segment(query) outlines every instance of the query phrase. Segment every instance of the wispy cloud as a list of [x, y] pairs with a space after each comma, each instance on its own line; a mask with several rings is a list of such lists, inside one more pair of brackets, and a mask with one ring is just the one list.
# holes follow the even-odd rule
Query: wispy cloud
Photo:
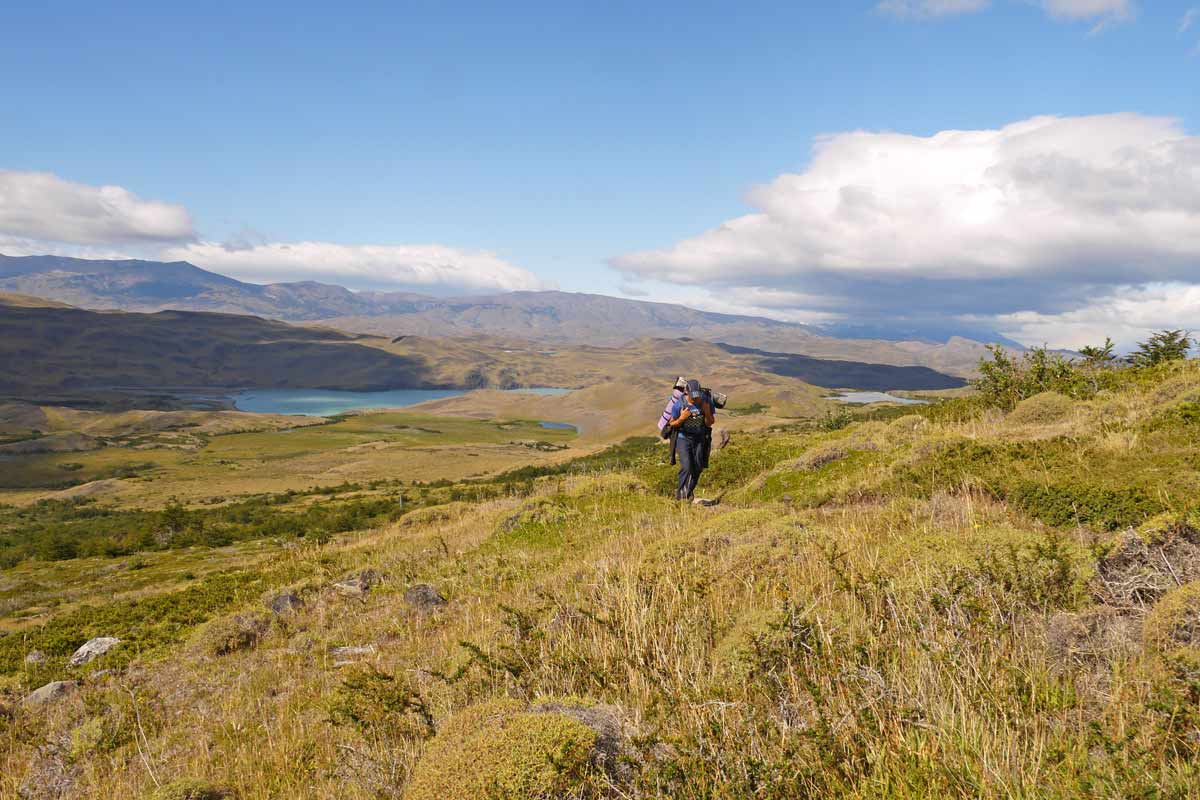
[[[1034, 4], [1043, 9], [1050, 18], [1067, 21], [1083, 21], [1093, 23], [1092, 34], [1113, 24], [1131, 19], [1136, 15], [1137, 8], [1133, 0], [1034, 0]], [[905, 18], [933, 18], [953, 16], [984, 11], [992, 7], [992, 0], [883, 0], [874, 7], [877, 12]]]
[[900, 17], [937, 17], [950, 16], [981, 11], [991, 6], [991, 0], [884, 0], [875, 7], [878, 12]]
[[1184, 14], [1179, 24], [1179, 33], [1184, 34], [1191, 30], [1196, 23], [1200, 20], [1200, 7], [1193, 7]]

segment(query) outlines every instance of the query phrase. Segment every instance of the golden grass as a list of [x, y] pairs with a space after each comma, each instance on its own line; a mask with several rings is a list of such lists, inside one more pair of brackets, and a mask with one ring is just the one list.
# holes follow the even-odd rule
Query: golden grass
[[[0, 796], [61, 766], [80, 797], [135, 798], [182, 777], [233, 787], [241, 798], [422, 796], [408, 780], [418, 770], [470, 786], [469, 765], [504, 756], [487, 742], [457, 741], [451, 758], [422, 720], [445, 732], [479, 708], [519, 709], [549, 698], [576, 697], [617, 709], [630, 736], [631, 776], [590, 777], [555, 796], [652, 798], [1190, 797], [1200, 794], [1194, 738], [1198, 706], [1189, 666], [1137, 648], [1083, 663], [1063, 662], [1046, 640], [1050, 618], [1091, 605], [1103, 538], [1083, 528], [1049, 529], [989, 495], [953, 487], [928, 494], [873, 494], [899, 468], [948, 441], [1044, 443], [1044, 431], [1020, 415], [986, 414], [968, 421], [931, 423], [914, 417], [855, 425], [841, 432], [778, 434], [716, 455], [713, 475], [739, 474], [722, 459], [749, 458], [756, 448], [774, 448], [772, 466], [739, 482], [716, 509], [680, 506], [648, 488], [660, 471], [540, 478], [530, 494], [426, 509], [393, 525], [318, 547], [229, 551], [285, 571], [307, 591], [304, 610], [274, 623], [255, 645], [220, 655], [190, 647], [87, 684], [57, 706], [0, 723]], [[1076, 406], [1066, 418], [1084, 460], [1087, 447], [1144, 452], [1148, 438], [1101, 425], [1119, 401], [1122, 426], [1141, 426], [1163, 410], [1151, 389]], [[349, 570], [377, 570], [383, 581], [359, 599], [330, 588]], [[450, 604], [433, 613], [409, 606], [403, 592], [414, 583], [433, 583]], [[373, 645], [356, 660], [381, 682], [364, 684], [358, 667], [336, 666], [330, 647]], [[837, 446], [850, 454], [799, 472], [787, 462]], [[820, 502], [784, 502], [772, 487], [783, 474]], [[88, 725], [105, 731], [69, 753], [48, 747]], [[1170, 403], [1200, 384], [1194, 374], [1171, 389]], [[1179, 644], [1175, 600], [1160, 611]], [[346, 706], [381, 712], [345, 716]]]

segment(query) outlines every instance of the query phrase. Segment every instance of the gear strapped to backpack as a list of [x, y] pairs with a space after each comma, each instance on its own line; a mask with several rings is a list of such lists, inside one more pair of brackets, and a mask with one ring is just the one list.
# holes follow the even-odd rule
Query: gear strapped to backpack
[[707, 428], [703, 413], [699, 408], [691, 407], [695, 409], [687, 419], [683, 421], [679, 427], [684, 434], [693, 437], [701, 435], [705, 433]]

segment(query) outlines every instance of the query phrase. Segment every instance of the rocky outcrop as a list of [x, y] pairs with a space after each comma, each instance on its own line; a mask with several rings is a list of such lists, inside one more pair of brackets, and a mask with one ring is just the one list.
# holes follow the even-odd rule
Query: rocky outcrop
[[84, 665], [103, 655], [113, 648], [120, 644], [120, 640], [114, 637], [97, 637], [89, 641], [76, 650], [66, 664], [70, 667], [76, 667]]
[[78, 684], [74, 681], [54, 681], [44, 685], [31, 693], [23, 700], [24, 705], [31, 707], [41, 706], [58, 700], [71, 692]]
[[338, 582], [334, 583], [331, 588], [338, 593], [344, 596], [363, 599], [371, 589], [382, 581], [382, 576], [376, 571], [372, 569], [366, 569], [348, 575]]

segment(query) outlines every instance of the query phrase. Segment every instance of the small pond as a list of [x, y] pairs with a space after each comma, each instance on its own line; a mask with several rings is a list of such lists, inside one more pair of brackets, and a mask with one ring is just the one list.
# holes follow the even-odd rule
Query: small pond
[[915, 405], [928, 404], [926, 400], [901, 397], [882, 392], [862, 391], [848, 391], [826, 398], [849, 404], [892, 403], [903, 405]]

